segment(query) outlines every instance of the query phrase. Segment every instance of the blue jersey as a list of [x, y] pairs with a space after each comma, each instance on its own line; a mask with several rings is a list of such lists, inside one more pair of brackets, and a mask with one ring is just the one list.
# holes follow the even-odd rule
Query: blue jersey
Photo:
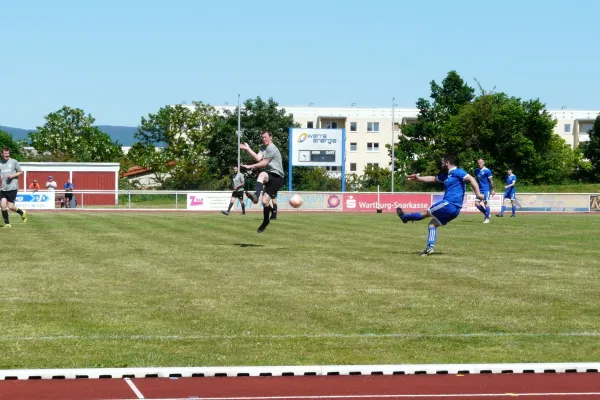
[[507, 189], [506, 188], [505, 194], [513, 194], [516, 192], [516, 176], [513, 174], [511, 174], [507, 176], [505, 181], [506, 183], [506, 185], [511, 185], [509, 184], [515, 183], [513, 186]]
[[443, 173], [436, 177], [438, 181], [444, 183], [445, 189], [443, 200], [462, 209], [466, 187], [464, 179], [468, 174], [462, 169], [455, 167], [450, 170], [447, 174]]
[[489, 192], [490, 188], [490, 180], [492, 177], [492, 173], [490, 169], [486, 167], [482, 167], [484, 168], [476, 168], [475, 171], [475, 176], [478, 182], [480, 189], [481, 193], [488, 192]]

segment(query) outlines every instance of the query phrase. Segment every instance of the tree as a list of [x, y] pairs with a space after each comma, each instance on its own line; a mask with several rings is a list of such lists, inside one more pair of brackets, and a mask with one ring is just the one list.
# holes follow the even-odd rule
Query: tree
[[591, 167], [591, 171], [592, 178], [596, 181], [600, 180], [600, 114], [595, 120], [592, 129], [588, 133], [589, 137], [589, 141], [584, 144], [584, 156], [590, 161]]
[[64, 106], [59, 110], [49, 114], [45, 118], [46, 122], [34, 132], [28, 134], [29, 141], [41, 157], [48, 161], [102, 162], [112, 162], [118, 160], [122, 155], [122, 151], [118, 142], [113, 142], [109, 135], [101, 131], [98, 127], [94, 126], [95, 119], [91, 115], [87, 115], [81, 109]]
[[[272, 134], [274, 143], [281, 152], [284, 171], [288, 171], [289, 128], [300, 126], [294, 123], [293, 115], [287, 113], [285, 109], [280, 109], [278, 103], [271, 98], [265, 101], [259, 96], [254, 99], [247, 99], [240, 108], [241, 132], [240, 143], [247, 142], [255, 152], [262, 144], [259, 134], [268, 129]], [[230, 110], [225, 110], [221, 119], [210, 131], [210, 137], [208, 141], [208, 153], [210, 161], [210, 170], [213, 175], [220, 178], [230, 175], [232, 166], [237, 165], [238, 159], [237, 131], [238, 123], [238, 109]], [[254, 162], [246, 152], [240, 152], [241, 164]]]
[[457, 115], [464, 106], [472, 101], [474, 97], [474, 89], [468, 86], [455, 71], [450, 71], [440, 86], [434, 81], [430, 81], [432, 102], [420, 97], [415, 105], [419, 111], [416, 124], [405, 124], [402, 128], [402, 134], [399, 138], [399, 142], [395, 154], [397, 162], [397, 170], [402, 174], [413, 172], [420, 173], [437, 169], [438, 159], [441, 155], [437, 144], [440, 140], [441, 128], [452, 116]]
[[214, 107], [200, 102], [193, 102], [193, 108], [180, 105], [162, 107], [157, 113], [142, 118], [134, 137], [139, 141], [133, 145], [128, 154], [131, 161], [137, 165], [150, 169], [154, 174], [157, 181], [164, 185], [166, 179], [170, 174], [172, 183], [177, 182], [184, 185], [177, 189], [198, 189], [196, 185], [206, 177], [206, 172], [203, 168], [207, 155], [207, 142], [211, 131], [218, 122], [218, 116]]
[[7, 132], [0, 130], [0, 150], [7, 147], [10, 151], [11, 157], [19, 161], [23, 160], [19, 143], [14, 141], [12, 135]]

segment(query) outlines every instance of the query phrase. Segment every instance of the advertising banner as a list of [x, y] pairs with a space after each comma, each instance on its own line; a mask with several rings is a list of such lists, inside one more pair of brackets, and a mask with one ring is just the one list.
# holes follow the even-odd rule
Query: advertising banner
[[[276, 200], [279, 210], [313, 211], [342, 211], [342, 195], [338, 193], [312, 192], [279, 192]], [[303, 200], [302, 207], [295, 209], [289, 205], [289, 199], [293, 194], [299, 194]], [[262, 203], [254, 204], [244, 196], [244, 203], [247, 211], [262, 210]], [[241, 208], [238, 200], [236, 199], [234, 206], [231, 210], [241, 210]], [[224, 208], [227, 209], [227, 204]]]
[[590, 211], [595, 212], [600, 212], [600, 195], [592, 195], [591, 194], [589, 203], [590, 207]]
[[590, 209], [590, 195], [568, 194], [523, 194], [519, 195], [518, 192], [516, 200], [518, 210], [524, 212], [588, 212]]
[[55, 209], [55, 192], [51, 191], [41, 193], [37, 192], [33, 193], [28, 193], [18, 194], [15, 200], [15, 204], [18, 208], [27, 210], [36, 209]]
[[[463, 203], [463, 207], [461, 212], [480, 212], [475, 205], [476, 195], [472, 194], [465, 194]], [[503, 194], [497, 194], [494, 196], [490, 196], [488, 203], [491, 213], [500, 212], [502, 204]], [[432, 204], [442, 201], [444, 195], [440, 194], [434, 194], [432, 200]]]
[[200, 192], [196, 193], [187, 193], [187, 209], [191, 210], [210, 211], [227, 210], [231, 196], [231, 192]]
[[396, 208], [399, 207], [408, 212], [414, 212], [426, 209], [431, 205], [431, 194], [395, 194], [387, 193], [379, 195], [379, 200], [377, 193], [353, 193], [351, 194], [344, 194], [343, 199], [343, 210], [347, 212], [376, 212], [377, 209], [381, 209], [385, 212], [395, 212]]

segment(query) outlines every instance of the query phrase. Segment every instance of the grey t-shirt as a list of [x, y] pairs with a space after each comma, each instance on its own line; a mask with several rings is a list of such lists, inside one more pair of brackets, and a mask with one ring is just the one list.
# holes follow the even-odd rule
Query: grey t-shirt
[[279, 175], [280, 177], [284, 177], [283, 165], [282, 164], [282, 158], [279, 149], [272, 143], [267, 146], [261, 146], [259, 154], [262, 154], [262, 159], [271, 159], [270, 163], [266, 166], [265, 171], [273, 173]]
[[19, 162], [14, 159], [10, 158], [7, 160], [2, 159], [0, 165], [1, 170], [2, 186], [1, 191], [7, 191], [18, 190], [18, 178], [8, 179], [7, 176], [16, 173], [21, 172], [21, 168]]
[[[244, 177], [242, 173], [238, 172], [237, 174], [233, 176], [233, 186], [235, 191], [243, 191], [244, 189]], [[240, 186], [236, 189], [235, 188], [236, 186]]]

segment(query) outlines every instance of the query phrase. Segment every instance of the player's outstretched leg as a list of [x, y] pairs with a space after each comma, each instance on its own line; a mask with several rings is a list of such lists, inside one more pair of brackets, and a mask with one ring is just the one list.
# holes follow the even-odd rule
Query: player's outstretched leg
[[270, 216], [273, 209], [270, 203], [270, 196], [266, 193], [265, 193], [262, 198], [263, 210], [263, 222], [259, 227], [257, 230], [258, 233], [262, 233], [270, 223]]
[[406, 213], [401, 209], [403, 208], [397, 208], [396, 211], [397, 215], [399, 216], [403, 223], [406, 223], [410, 221], [419, 221], [425, 218], [427, 216], [420, 212], [412, 213]]

